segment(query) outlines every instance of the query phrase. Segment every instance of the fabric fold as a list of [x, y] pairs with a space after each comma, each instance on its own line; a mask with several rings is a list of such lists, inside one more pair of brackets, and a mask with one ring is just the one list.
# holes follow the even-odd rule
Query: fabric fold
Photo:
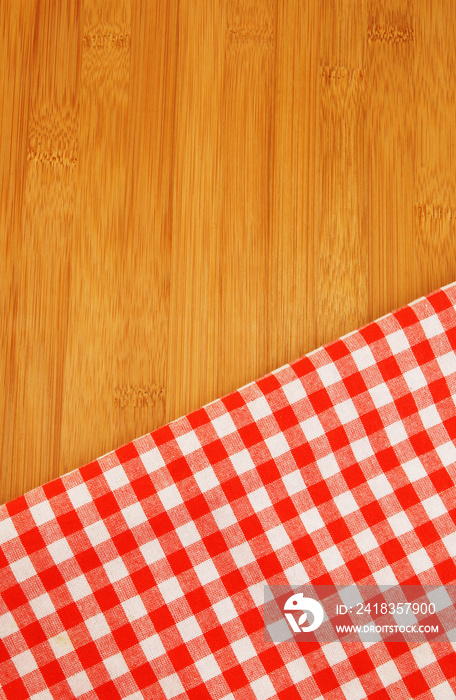
[[456, 288], [454, 284], [438, 290], [96, 460], [0, 507], [0, 684], [6, 700], [62, 698], [152, 700], [302, 700], [386, 700], [391, 697], [448, 700], [456, 696], [456, 656], [452, 642], [445, 635], [437, 642], [304, 642], [292, 635], [285, 641], [274, 642], [264, 629], [265, 586], [326, 586], [363, 585], [448, 587], [456, 584]]

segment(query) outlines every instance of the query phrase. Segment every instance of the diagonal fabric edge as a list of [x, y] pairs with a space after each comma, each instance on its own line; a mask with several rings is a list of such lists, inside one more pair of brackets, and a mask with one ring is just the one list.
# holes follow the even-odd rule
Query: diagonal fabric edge
[[0, 507], [0, 685], [7, 700], [59, 698], [250, 699], [342, 699], [406, 697], [446, 700], [456, 695], [456, 657], [452, 643], [301, 643], [293, 639], [275, 644], [263, 634], [264, 584], [385, 584], [449, 586], [456, 583], [456, 492], [456, 284], [450, 284], [332, 342], [196, 410]]

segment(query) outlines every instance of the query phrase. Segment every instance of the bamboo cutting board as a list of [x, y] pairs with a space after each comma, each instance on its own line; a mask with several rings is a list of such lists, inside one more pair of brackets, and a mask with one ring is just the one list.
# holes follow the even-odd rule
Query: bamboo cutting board
[[456, 278], [456, 196], [454, 123], [456, 107], [454, 9], [450, 0], [412, 2], [353, 0], [99, 0], [7, 0], [0, 4], [0, 321], [2, 348], [0, 356], [1, 498], [2, 503], [166, 423]]

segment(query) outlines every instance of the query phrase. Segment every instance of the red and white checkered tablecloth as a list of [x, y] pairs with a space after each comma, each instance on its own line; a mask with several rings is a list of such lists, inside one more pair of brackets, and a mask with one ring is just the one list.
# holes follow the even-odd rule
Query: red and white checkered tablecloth
[[324, 700], [452, 699], [456, 697], [456, 655], [452, 644], [364, 642], [317, 644], [266, 641], [263, 619], [264, 584], [456, 584], [456, 287], [454, 283], [265, 376], [264, 377], [19, 498], [0, 507], [0, 683], [6, 700], [84, 699], [223, 700]]

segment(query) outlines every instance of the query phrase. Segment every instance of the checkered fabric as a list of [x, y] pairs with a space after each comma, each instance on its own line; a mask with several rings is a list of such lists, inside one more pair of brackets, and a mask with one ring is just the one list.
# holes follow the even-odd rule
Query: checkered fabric
[[452, 699], [456, 697], [456, 654], [451, 643], [331, 643], [266, 642], [263, 620], [264, 584], [456, 584], [456, 524], [456, 283], [439, 290], [264, 377], [19, 498], [0, 508], [0, 682], [6, 700], [86, 699], [267, 700]]

